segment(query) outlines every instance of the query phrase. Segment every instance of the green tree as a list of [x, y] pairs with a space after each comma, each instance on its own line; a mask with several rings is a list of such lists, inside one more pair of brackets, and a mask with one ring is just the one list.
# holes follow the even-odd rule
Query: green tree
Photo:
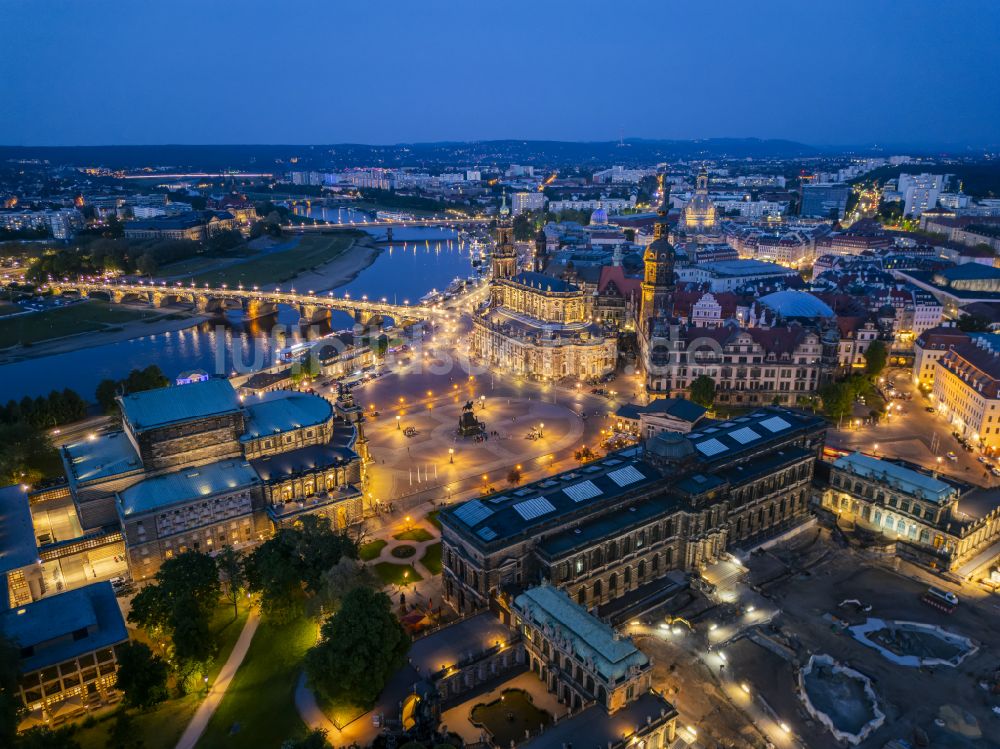
[[337, 611], [347, 595], [357, 588], [366, 587], [374, 589], [381, 585], [371, 568], [356, 560], [344, 556], [332, 567], [323, 574], [317, 594], [312, 600], [312, 608], [314, 612], [322, 610], [327, 615]]
[[533, 238], [535, 231], [534, 222], [531, 215], [527, 212], [523, 212], [514, 217], [512, 224], [514, 239], [520, 241], [527, 241]]
[[965, 313], [958, 318], [957, 327], [964, 332], [987, 332], [990, 328], [990, 322], [985, 318]]
[[707, 375], [699, 375], [691, 384], [689, 390], [690, 400], [697, 404], [710, 409], [714, 403], [716, 385], [714, 380]]
[[117, 687], [125, 693], [125, 704], [136, 709], [147, 709], [167, 699], [168, 666], [165, 661], [153, 653], [145, 643], [134, 641], [128, 643], [120, 648], [118, 655]]
[[512, 485], [516, 485], [520, 483], [522, 479], [522, 474], [520, 470], [516, 467], [511, 469], [508, 473], [507, 477], [508, 483]]
[[242, 555], [231, 547], [226, 546], [216, 555], [215, 560], [225, 586], [226, 596], [234, 606], [234, 618], [238, 617], [238, 601], [245, 588], [246, 582]]
[[128, 621], [153, 632], [161, 632], [170, 637], [178, 671], [190, 670], [194, 664], [206, 661], [214, 652], [217, 644], [211, 634], [209, 624], [221, 594], [218, 570], [213, 558], [199, 552], [188, 551], [165, 561], [154, 577], [154, 582], [142, 589], [133, 599]]
[[277, 621], [288, 621], [301, 612], [306, 599], [319, 591], [324, 573], [329, 570], [343, 557], [358, 559], [357, 543], [346, 534], [334, 531], [328, 518], [308, 515], [295, 527], [280, 528], [273, 537], [256, 548], [247, 558], [245, 565], [248, 589], [260, 594], [262, 610]]
[[853, 393], [850, 384], [842, 382], [830, 382], [823, 386], [819, 392], [825, 414], [832, 420], [836, 421], [850, 414], [853, 401]]
[[888, 353], [884, 342], [880, 340], [875, 340], [869, 346], [865, 353], [865, 365], [866, 373], [873, 377], [877, 377], [884, 369], [887, 362]]
[[160, 267], [154, 255], [150, 252], [146, 252], [140, 256], [136, 263], [136, 268], [139, 273], [145, 276], [154, 276]]
[[391, 610], [392, 603], [385, 594], [366, 588], [359, 588], [350, 592], [344, 599], [339, 611], [322, 625], [320, 642], [306, 653], [305, 668], [311, 686], [323, 697], [329, 700], [371, 707], [391, 675], [403, 663], [410, 644], [410, 638]]
[[31, 485], [51, 474], [58, 463], [58, 454], [44, 431], [38, 427], [23, 421], [0, 425], [0, 487], [21, 483]]
[[119, 392], [119, 382], [113, 379], [104, 379], [98, 385], [96, 389], [95, 396], [97, 402], [105, 414], [114, 414], [117, 410], [117, 403], [115, 399]]

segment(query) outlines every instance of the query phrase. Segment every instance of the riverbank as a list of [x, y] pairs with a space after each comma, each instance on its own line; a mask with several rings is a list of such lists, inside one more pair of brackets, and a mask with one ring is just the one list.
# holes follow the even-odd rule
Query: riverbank
[[[329, 262], [297, 275], [292, 282], [297, 288], [322, 292], [334, 290], [355, 280], [361, 273], [372, 265], [385, 248], [376, 245], [372, 239], [364, 238], [356, 241], [340, 255]], [[272, 284], [263, 288], [274, 288], [277, 284]]]
[[158, 318], [121, 323], [105, 330], [88, 330], [35, 343], [29, 346], [18, 346], [0, 351], [0, 365], [127, 341], [132, 339], [186, 329], [197, 325], [210, 318], [204, 315], [190, 313], [182, 309], [165, 310]]

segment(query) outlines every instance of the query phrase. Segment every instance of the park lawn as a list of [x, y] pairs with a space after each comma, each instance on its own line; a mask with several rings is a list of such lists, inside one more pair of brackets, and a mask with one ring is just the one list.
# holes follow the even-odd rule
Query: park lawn
[[101, 330], [111, 325], [131, 322], [161, 315], [160, 311], [135, 309], [100, 301], [89, 301], [30, 314], [0, 319], [0, 349], [20, 344], [27, 345], [59, 337]]
[[287, 250], [268, 254], [220, 269], [201, 273], [188, 278], [188, 281], [217, 287], [223, 284], [233, 287], [241, 284], [245, 287], [260, 286], [288, 281], [300, 274], [331, 261], [345, 252], [352, 246], [358, 234], [341, 232], [335, 235], [325, 234], [315, 234], [303, 235], [297, 246]]
[[440, 531], [443, 528], [439, 519], [440, 510], [433, 510], [426, 515], [426, 519], [436, 528]]
[[362, 561], [371, 561], [379, 557], [383, 548], [387, 545], [387, 541], [379, 539], [361, 545], [358, 550], [359, 556]]
[[424, 555], [420, 561], [432, 574], [436, 575], [441, 574], [442, 570], [441, 551], [441, 543], [436, 543], [427, 547]]
[[415, 527], [392, 536], [397, 540], [401, 540], [419, 542], [429, 541], [435, 538], [433, 534], [421, 527]]
[[391, 584], [402, 585], [409, 583], [419, 582], [423, 579], [410, 564], [397, 564], [389, 562], [381, 562], [373, 566], [376, 574], [383, 583], [387, 585]]
[[[222, 749], [232, 747], [252, 749], [277, 749], [285, 740], [305, 735], [306, 727], [299, 716], [294, 701], [294, 693], [306, 651], [317, 641], [317, 625], [308, 618], [301, 617], [288, 624], [280, 625], [265, 621], [260, 624], [246, 656], [198, 744], [198, 749]], [[233, 732], [236, 723], [240, 728]]]
[[[141, 737], [144, 749], [173, 749], [202, 701], [202, 692], [196, 691], [179, 698], [170, 699], [150, 711], [133, 713], [133, 731]], [[240, 604], [238, 617], [234, 620], [232, 606], [227, 602], [222, 602], [216, 612], [211, 623], [212, 631], [217, 632], [219, 637], [219, 652], [210, 665], [208, 674], [210, 682], [215, 680], [234, 646], [246, 622], [249, 609], [244, 603]], [[109, 713], [93, 726], [86, 728], [79, 726], [74, 736], [83, 749], [101, 749], [110, 745], [109, 736], [114, 720], [114, 713]], [[132, 631], [133, 639], [143, 641], [150, 645], [157, 652], [161, 652], [143, 631]]]

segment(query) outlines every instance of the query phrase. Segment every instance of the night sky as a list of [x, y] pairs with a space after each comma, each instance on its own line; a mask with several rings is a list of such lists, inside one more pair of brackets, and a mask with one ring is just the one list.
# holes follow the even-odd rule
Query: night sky
[[512, 138], [609, 141], [620, 137], [671, 138], [744, 137], [785, 138], [816, 145], [979, 145], [1000, 143], [1000, 3], [995, 0], [843, 0], [596, 2], [580, 0], [277, 2], [203, 0], [0, 0], [0, 145], [56, 145], [192, 143], [384, 143]]

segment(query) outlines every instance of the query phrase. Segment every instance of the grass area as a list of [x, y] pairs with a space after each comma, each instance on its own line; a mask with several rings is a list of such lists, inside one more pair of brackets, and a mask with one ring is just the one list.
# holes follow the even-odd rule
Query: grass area
[[317, 699], [320, 710], [331, 720], [338, 729], [342, 729], [349, 724], [366, 713], [367, 711], [364, 707], [342, 702], [328, 702], [317, 694]]
[[436, 575], [441, 574], [442, 570], [441, 552], [441, 543], [429, 545], [420, 561], [432, 574]]
[[522, 689], [508, 689], [501, 692], [501, 698], [490, 703], [476, 705], [471, 712], [470, 718], [473, 723], [485, 727], [490, 733], [495, 744], [502, 747], [524, 740], [526, 730], [535, 736], [543, 728], [552, 722], [551, 714], [534, 706], [529, 695]]
[[434, 539], [434, 535], [422, 527], [415, 527], [392, 536], [394, 539], [418, 542], [422, 542]]
[[440, 531], [442, 529], [442, 525], [439, 519], [440, 510], [433, 510], [426, 515], [427, 521]]
[[315, 623], [304, 617], [284, 626], [264, 621], [259, 627], [246, 656], [198, 744], [199, 749], [249, 748], [276, 749], [286, 740], [304, 735], [307, 728], [300, 718], [294, 703], [294, 692], [305, 653], [316, 642], [317, 632]]
[[379, 557], [383, 548], [387, 545], [387, 541], [379, 539], [361, 545], [358, 550], [361, 561], [371, 561]]
[[[168, 700], [153, 710], [133, 714], [133, 732], [141, 739], [144, 749], [173, 749], [202, 700], [203, 694], [198, 690], [182, 697]], [[219, 637], [219, 651], [209, 668], [209, 682], [214, 681], [233, 648], [247, 619], [248, 608], [241, 604], [237, 619], [233, 621], [233, 610], [229, 603], [219, 605], [211, 625], [212, 629]], [[83, 749], [102, 749], [110, 745], [109, 735], [114, 721], [114, 713], [109, 713], [92, 726], [85, 728], [79, 726], [74, 736]], [[142, 640], [159, 652], [163, 651], [142, 632], [133, 632], [134, 639]]]
[[402, 585], [409, 583], [419, 582], [423, 579], [410, 564], [397, 564], [389, 562], [381, 562], [373, 566], [376, 574], [383, 583], [387, 585], [391, 584]]
[[395, 547], [389, 553], [394, 557], [402, 559], [413, 557], [416, 553], [416, 547], [406, 544]]
[[334, 235], [320, 234], [303, 235], [296, 247], [283, 251], [265, 255], [221, 269], [203, 272], [189, 277], [188, 281], [215, 287], [225, 284], [231, 287], [241, 284], [246, 287], [284, 282], [315, 267], [331, 261], [346, 251], [356, 239], [357, 234], [340, 232]]
[[20, 344], [27, 345], [59, 337], [101, 330], [113, 325], [159, 316], [161, 312], [154, 310], [140, 310], [99, 301], [88, 301], [39, 312], [0, 320], [0, 349]]

